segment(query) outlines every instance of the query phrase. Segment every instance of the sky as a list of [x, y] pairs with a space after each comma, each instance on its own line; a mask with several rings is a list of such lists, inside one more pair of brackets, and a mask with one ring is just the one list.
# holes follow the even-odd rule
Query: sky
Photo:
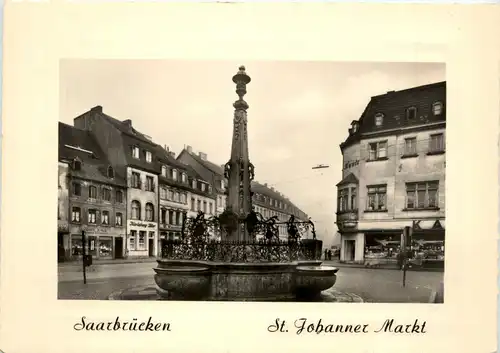
[[[232, 104], [237, 98], [232, 77], [241, 65], [245, 65], [247, 73], [252, 80], [247, 86], [249, 152], [251, 161], [255, 166], [255, 180], [272, 186], [288, 197], [297, 206], [309, 215], [315, 223], [318, 235], [327, 245], [338, 241], [335, 237], [336, 185], [342, 178], [342, 158], [339, 145], [347, 136], [351, 121], [359, 118], [371, 97], [393, 90], [398, 90], [445, 80], [445, 65], [441, 63], [404, 63], [257, 61], [115, 60], [75, 60], [60, 61], [60, 121], [72, 124], [75, 117], [98, 105], [102, 105], [104, 113], [120, 120], [131, 119], [134, 128], [150, 136], [156, 143], [167, 146], [177, 154], [187, 145], [191, 145], [194, 151], [207, 153], [209, 161], [219, 164], [227, 162], [230, 156], [233, 112]], [[330, 165], [328, 169], [311, 169], [318, 164]]]

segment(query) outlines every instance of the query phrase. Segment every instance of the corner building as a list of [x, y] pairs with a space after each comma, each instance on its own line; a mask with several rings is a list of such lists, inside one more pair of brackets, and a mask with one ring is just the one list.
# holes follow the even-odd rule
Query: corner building
[[343, 157], [342, 173], [343, 179], [337, 183], [337, 206], [336, 221], [341, 237], [340, 261], [362, 263], [373, 260], [389, 263], [396, 263], [404, 227], [409, 225], [413, 230], [412, 250], [416, 256], [440, 261], [444, 260], [445, 237], [445, 182], [446, 82], [440, 82], [398, 91], [392, 91], [372, 98], [359, 119], [351, 123], [348, 136], [340, 146]]

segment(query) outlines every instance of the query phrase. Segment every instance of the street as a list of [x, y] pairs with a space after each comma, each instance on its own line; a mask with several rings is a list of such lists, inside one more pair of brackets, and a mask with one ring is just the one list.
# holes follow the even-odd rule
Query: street
[[[335, 289], [339, 291], [356, 294], [366, 302], [391, 303], [427, 303], [431, 293], [443, 279], [443, 272], [407, 272], [406, 287], [402, 287], [402, 272], [397, 270], [356, 268], [350, 267], [339, 267]], [[151, 285], [155, 283], [153, 278], [155, 262], [147, 262], [145, 263], [111, 264], [93, 266], [87, 273], [87, 284], [83, 284], [83, 276], [81, 267], [75, 266], [59, 266], [58, 299], [89, 299], [106, 300], [110, 294], [116, 291], [137, 286]]]

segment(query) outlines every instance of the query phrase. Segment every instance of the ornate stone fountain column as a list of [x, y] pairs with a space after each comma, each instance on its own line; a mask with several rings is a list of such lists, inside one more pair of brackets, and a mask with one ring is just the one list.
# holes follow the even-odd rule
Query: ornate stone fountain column
[[[243, 221], [252, 210], [252, 201], [251, 182], [254, 177], [254, 167], [249, 160], [247, 128], [247, 113], [248, 105], [242, 97], [247, 93], [246, 86], [252, 79], [246, 74], [244, 66], [240, 66], [237, 74], [233, 77], [233, 81], [236, 85], [236, 92], [240, 98], [232, 104], [235, 109], [233, 123], [233, 133], [231, 155], [230, 159], [225, 165], [225, 176], [228, 180], [228, 189], [227, 205], [225, 213], [225, 223], [234, 225], [226, 228], [228, 230], [226, 236], [226, 240], [249, 240], [251, 237]], [[236, 228], [236, 220], [236, 219], [240, 220]]]

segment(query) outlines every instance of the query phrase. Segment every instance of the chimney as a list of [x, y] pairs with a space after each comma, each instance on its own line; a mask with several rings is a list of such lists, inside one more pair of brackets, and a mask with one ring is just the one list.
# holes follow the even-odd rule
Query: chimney
[[267, 187], [269, 185], [266, 183], [264, 183], [264, 186]]
[[171, 157], [175, 159], [176, 155], [175, 152], [171, 151], [168, 151], [168, 152]]
[[122, 122], [122, 123], [126, 125], [127, 127], [131, 128], [132, 126], [132, 121], [129, 119], [125, 120]]
[[91, 109], [92, 112], [102, 113], [103, 111], [103, 110], [102, 106], [98, 105], [99, 106], [96, 106], [92, 108]]
[[193, 146], [188, 145], [187, 144], [186, 149], [188, 153], [192, 153], [193, 152], [192, 147]]
[[207, 154], [203, 153], [204, 152], [199, 152], [199, 156], [202, 160], [206, 161], [207, 159]]

